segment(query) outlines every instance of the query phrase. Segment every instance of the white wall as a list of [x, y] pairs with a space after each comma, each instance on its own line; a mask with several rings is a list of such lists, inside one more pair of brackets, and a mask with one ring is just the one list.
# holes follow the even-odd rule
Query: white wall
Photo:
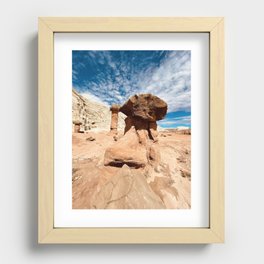
[[[0, 44], [1, 102], [0, 106], [1, 120], [0, 139], [1, 159], [1, 183], [0, 200], [1, 206], [0, 263], [76, 263], [80, 262], [97, 263], [107, 262], [124, 263], [159, 263], [163, 262], [182, 263], [235, 263], [264, 263], [263, 250], [264, 221], [263, 212], [264, 175], [262, 167], [264, 162], [263, 155], [264, 146], [263, 141], [264, 130], [262, 113], [263, 109], [264, 87], [263, 83], [264, 39], [263, 34], [264, 18], [262, 1], [235, 1], [227, 0], [215, 1], [203, 0], [167, 1], [139, 0], [127, 1], [117, 0], [93, 1], [45, 0], [41, 1], [27, 0], [21, 1], [10, 0], [1, 2], [1, 39]], [[37, 16], [226, 16], [226, 243], [221, 245], [200, 245], [141, 246], [89, 246], [37, 245], [37, 112]]]

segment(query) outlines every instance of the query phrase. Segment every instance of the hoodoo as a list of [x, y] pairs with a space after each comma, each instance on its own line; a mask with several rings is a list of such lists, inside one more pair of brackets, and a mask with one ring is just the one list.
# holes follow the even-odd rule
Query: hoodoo
[[127, 116], [125, 120], [125, 131], [124, 135], [120, 140], [110, 147], [106, 149], [104, 163], [105, 165], [121, 167], [125, 164], [131, 167], [145, 167], [148, 163], [155, 164], [155, 159], [159, 159], [159, 152], [157, 146], [157, 136], [158, 134], [156, 121], [164, 118], [167, 112], [167, 104], [160, 98], [151, 94], [139, 94], [131, 97], [120, 107], [116, 105], [111, 107], [112, 114], [111, 131], [117, 132], [116, 123], [118, 112], [119, 111], [123, 113]]

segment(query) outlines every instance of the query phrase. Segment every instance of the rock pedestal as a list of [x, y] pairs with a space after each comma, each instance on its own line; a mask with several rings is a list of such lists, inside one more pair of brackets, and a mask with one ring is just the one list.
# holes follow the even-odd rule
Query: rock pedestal
[[134, 127], [132, 127], [125, 135], [114, 144], [108, 148], [106, 150], [104, 158], [104, 164], [110, 166], [121, 167], [125, 164], [126, 164], [130, 167], [136, 168], [145, 167], [148, 161], [147, 158], [146, 148], [141, 144], [139, 144], [138, 136]]
[[[160, 120], [164, 118], [167, 112], [167, 104], [163, 100], [158, 97], [151, 94], [142, 94], [138, 95], [131, 96], [128, 101], [124, 103], [124, 105], [120, 107], [119, 111], [127, 115], [127, 117], [125, 120], [126, 125], [125, 128], [125, 133], [134, 125], [137, 131], [146, 130], [148, 133], [148, 137], [152, 140], [156, 141], [158, 133], [157, 132], [157, 125], [156, 121]], [[143, 132], [139, 134], [144, 134]], [[145, 139], [141, 138], [143, 141]]]
[[117, 134], [118, 120], [119, 105], [113, 104], [115, 105], [112, 105], [110, 109], [111, 113], [111, 121], [110, 132], [115, 135]]
[[111, 106], [112, 116], [111, 130], [115, 133], [117, 132], [117, 128], [116, 123], [118, 110], [126, 115], [124, 136], [121, 139], [106, 150], [104, 164], [112, 166], [121, 167], [125, 164], [130, 167], [139, 168], [143, 168], [148, 164], [153, 165], [157, 164], [160, 156], [159, 153], [159, 149], [157, 143], [157, 138], [158, 134], [156, 121], [164, 118], [167, 112], [167, 104], [161, 99], [156, 96], [149, 94], [140, 94], [132, 96], [132, 97], [120, 107], [116, 106]]

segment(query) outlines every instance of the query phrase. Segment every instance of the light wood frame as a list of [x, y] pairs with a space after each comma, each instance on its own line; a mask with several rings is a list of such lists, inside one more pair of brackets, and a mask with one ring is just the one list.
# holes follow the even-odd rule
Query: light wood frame
[[[40, 17], [39, 22], [38, 55], [39, 59], [38, 69], [39, 73], [39, 92], [38, 135], [39, 141], [38, 164], [39, 168], [38, 173], [38, 240], [40, 244], [53, 243], [84, 243], [97, 244], [104, 243], [115, 244], [126, 243], [131, 244], [135, 243], [150, 244], [195, 243], [224, 243], [224, 237], [224, 19], [220, 17], [207, 18], [176, 18], [172, 17], [140, 18], [127, 17], [109, 18], [93, 18], [82, 17], [74, 18]], [[210, 206], [209, 210], [210, 224], [208, 228], [54, 228], [54, 190], [53, 186], [54, 176], [54, 123], [54, 67], [53, 63], [54, 55], [54, 35], [58, 32], [183, 32], [207, 32], [210, 36], [210, 141]]]

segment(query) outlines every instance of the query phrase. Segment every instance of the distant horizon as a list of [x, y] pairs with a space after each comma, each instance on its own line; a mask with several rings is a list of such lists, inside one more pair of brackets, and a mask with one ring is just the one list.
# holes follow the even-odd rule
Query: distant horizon
[[157, 122], [160, 127], [166, 129], [181, 127], [186, 127], [191, 128], [191, 51], [162, 51], [72, 51], [72, 86], [77, 92], [105, 105], [110, 106], [113, 104], [122, 104], [129, 99], [132, 95], [142, 93], [150, 93], [159, 97], [165, 101], [168, 105], [168, 112], [165, 118]]

